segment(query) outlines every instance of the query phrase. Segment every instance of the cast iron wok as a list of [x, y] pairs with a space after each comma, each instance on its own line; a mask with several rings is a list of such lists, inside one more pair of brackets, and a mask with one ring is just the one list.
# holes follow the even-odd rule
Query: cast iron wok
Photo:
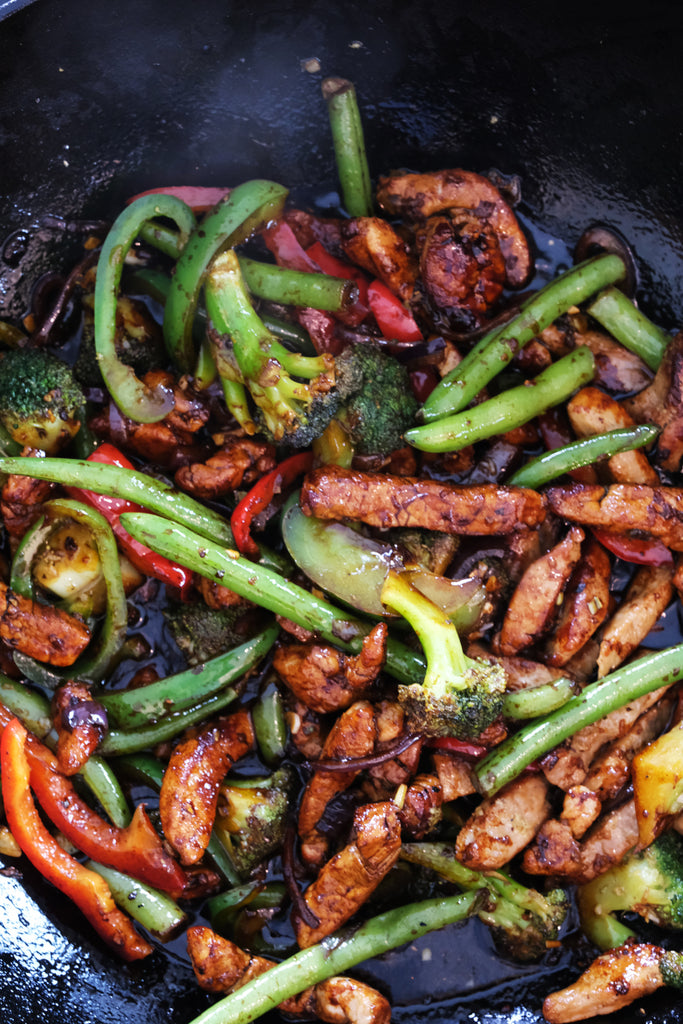
[[[551, 17], [542, 3], [411, 0], [392, 2], [308, 0], [252, 0], [248, 14], [236, 0], [116, 0], [43, 0], [24, 6], [0, 23], [0, 317], [20, 317], [28, 305], [32, 287], [46, 270], [64, 269], [79, 248], [78, 220], [113, 216], [126, 196], [158, 184], [234, 184], [258, 174], [291, 186], [293, 201], [323, 200], [337, 185], [320, 80], [331, 73], [350, 77], [358, 87], [373, 174], [399, 167], [425, 170], [454, 166], [520, 175], [523, 191], [522, 213], [543, 252], [554, 236], [572, 248], [587, 225], [598, 221], [620, 230], [633, 245], [640, 269], [640, 303], [669, 329], [683, 321], [683, 106], [679, 101], [682, 24], [677, 5], [652, 3], [640, 10], [601, 11], [599, 4]], [[180, 948], [133, 967], [122, 966], [97, 944], [75, 910], [22, 862], [22, 878], [0, 876], [0, 1012], [5, 1024], [188, 1022], [210, 1002], [197, 988]], [[516, 967], [493, 957], [488, 934], [476, 922], [373, 964], [366, 971], [393, 998], [395, 1021], [537, 1022], [543, 995], [576, 975], [585, 953], [571, 941], [541, 969]], [[670, 996], [619, 1015], [619, 1023], [683, 1021]], [[55, 228], [55, 217], [67, 222], [67, 231]]]

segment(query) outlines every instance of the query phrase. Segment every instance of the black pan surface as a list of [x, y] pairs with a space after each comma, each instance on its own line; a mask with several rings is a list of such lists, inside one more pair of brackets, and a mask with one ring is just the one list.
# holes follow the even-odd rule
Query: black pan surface
[[[340, 74], [356, 82], [373, 174], [399, 167], [425, 170], [454, 166], [520, 175], [523, 189], [522, 215], [535, 229], [540, 250], [557, 237], [571, 249], [588, 223], [605, 222], [627, 236], [639, 259], [641, 304], [669, 329], [683, 322], [683, 120], [681, 55], [683, 21], [677, 4], [655, 2], [641, 8], [578, 4], [556, 11], [542, 3], [345, 0], [294, 0], [289, 4], [253, 0], [248, 11], [235, 0], [115, 0], [42, 0], [0, 4], [0, 279], [0, 317], [19, 317], [26, 309], [34, 282], [48, 269], [69, 266], [69, 237], [44, 220], [111, 217], [130, 193], [161, 184], [234, 184], [258, 174], [290, 185], [294, 201], [323, 200], [337, 187], [320, 79]], [[6, 1024], [187, 1023], [211, 1001], [197, 989], [180, 947], [131, 967], [118, 964], [93, 940], [71, 906], [21, 862], [22, 878], [0, 875], [0, 1014]], [[395, 1021], [432, 1021], [436, 1024], [536, 1024], [543, 994], [573, 978], [582, 959], [571, 940], [538, 971], [492, 959], [488, 936], [476, 922], [371, 964], [367, 972], [393, 997]], [[624, 1011], [617, 1024], [683, 1022], [675, 1001], [667, 996]]]

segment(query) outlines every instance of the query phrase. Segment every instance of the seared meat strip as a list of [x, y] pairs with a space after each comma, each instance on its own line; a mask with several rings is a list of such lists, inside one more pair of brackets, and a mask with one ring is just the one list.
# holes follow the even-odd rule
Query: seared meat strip
[[614, 484], [610, 486], [572, 484], [565, 486], [549, 488], [545, 494], [551, 511], [569, 520], [587, 526], [601, 527], [619, 533], [638, 531], [659, 538], [674, 551], [683, 551], [683, 488], [660, 486]]
[[384, 529], [399, 526], [420, 527], [451, 534], [480, 535], [506, 534], [521, 529], [537, 526], [545, 517], [544, 498], [538, 493], [530, 489], [492, 485], [466, 486], [385, 474], [366, 474], [331, 465], [318, 468], [306, 477], [301, 494], [301, 505], [305, 514], [325, 519], [351, 519]]
[[513, 781], [494, 797], [483, 801], [477, 808], [458, 834], [456, 842], [456, 856], [463, 864], [475, 870], [494, 870], [505, 865], [532, 840], [550, 812], [550, 803], [548, 799], [548, 785], [544, 778], [537, 774], [530, 774]]
[[0, 638], [11, 648], [52, 666], [65, 667], [72, 665], [90, 641], [90, 630], [84, 622], [53, 606], [45, 605], [19, 595], [13, 591], [4, 583], [0, 583]]

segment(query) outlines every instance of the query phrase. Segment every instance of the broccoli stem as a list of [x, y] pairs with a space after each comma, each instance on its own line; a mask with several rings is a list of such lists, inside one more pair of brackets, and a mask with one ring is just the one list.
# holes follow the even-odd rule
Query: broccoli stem
[[239, 646], [198, 666], [150, 684], [125, 690], [109, 691], [99, 694], [97, 698], [117, 724], [125, 730], [142, 728], [171, 714], [177, 714], [200, 704], [236, 682], [268, 653], [280, 632], [276, 624], [271, 626]]
[[557, 361], [532, 380], [504, 392], [467, 410], [406, 431], [405, 440], [418, 449], [430, 452], [443, 452], [456, 451], [476, 442], [519, 427], [568, 398], [574, 391], [588, 383], [594, 377], [595, 361], [592, 351], [583, 345]]
[[[129, 532], [154, 550], [227, 587], [264, 608], [289, 619], [338, 646], [356, 652], [361, 649], [363, 637], [370, 631], [368, 623], [344, 612], [325, 600], [317, 597], [261, 564], [256, 564], [232, 551], [214, 545], [208, 546], [205, 539], [185, 527], [153, 515], [142, 513], [123, 513], [121, 520]], [[425, 670], [424, 658], [391, 636], [387, 643], [386, 670], [398, 680], [409, 683], [422, 681]]]
[[229, 524], [223, 517], [172, 486], [145, 473], [103, 463], [59, 458], [16, 457], [12, 458], [0, 458], [0, 473], [20, 475], [93, 491], [97, 493], [132, 501], [179, 523], [186, 524], [205, 538], [234, 548], [234, 541]]
[[354, 85], [346, 79], [330, 76], [322, 82], [322, 93], [327, 105], [338, 174], [340, 181], [343, 205], [351, 217], [372, 216], [373, 210], [372, 186], [366, 153], [362, 123]]
[[658, 435], [660, 429], [654, 425], [644, 424], [639, 426], [621, 428], [578, 440], [562, 447], [542, 454], [531, 460], [511, 476], [507, 482], [509, 485], [538, 489], [559, 476], [602, 459], [607, 459], [618, 453], [642, 447], [654, 441]]
[[625, 272], [624, 262], [614, 254], [596, 256], [579, 264], [538, 291], [522, 304], [518, 313], [512, 320], [486, 334], [453, 370], [443, 378], [432, 392], [422, 408], [422, 416], [426, 423], [458, 412], [465, 408], [475, 397], [510, 361], [523, 346], [561, 315], [599, 290], [623, 277]]
[[464, 920], [475, 911], [480, 898], [477, 892], [422, 901], [380, 914], [353, 931], [339, 933], [299, 952], [248, 983], [210, 1007], [194, 1019], [190, 1024], [248, 1024], [286, 999], [332, 976], [343, 973], [363, 961], [383, 954], [425, 934]]
[[86, 866], [100, 875], [107, 881], [113, 897], [118, 906], [129, 914], [148, 931], [164, 942], [172, 938], [187, 920], [187, 915], [168, 895], [116, 869], [88, 860]]
[[116, 309], [118, 292], [124, 261], [143, 224], [155, 216], [167, 216], [177, 222], [184, 240], [189, 237], [195, 226], [194, 214], [186, 204], [175, 197], [157, 194], [142, 197], [136, 200], [117, 217], [104, 242], [98, 262], [94, 300], [95, 343], [98, 362], [108, 390], [118, 406], [124, 414], [137, 422], [155, 422], [163, 418], [173, 407], [172, 395], [164, 388], [153, 392], [139, 380], [132, 369], [119, 360], [116, 350]]
[[530, 723], [495, 748], [473, 768], [473, 776], [480, 791], [486, 796], [491, 796], [519, 775], [533, 762], [585, 726], [592, 724], [611, 712], [660, 687], [671, 684], [683, 678], [683, 643], [640, 659], [585, 687], [580, 695], [574, 697], [548, 716]]
[[163, 326], [164, 338], [171, 354], [183, 372], [191, 372], [195, 358], [193, 339], [193, 325], [200, 292], [210, 265], [217, 253], [243, 241], [265, 224], [281, 214], [288, 191], [282, 186], [270, 181], [256, 179], [239, 185], [203, 219], [199, 228], [191, 234], [176, 264], [172, 285], [166, 302]]
[[440, 679], [447, 680], [457, 685], [457, 677], [466, 674], [468, 664], [457, 631], [444, 611], [409, 582], [402, 573], [390, 569], [382, 586], [381, 597], [383, 604], [404, 617], [410, 624], [416, 633], [424, 650], [428, 667], [424, 682]]
[[670, 335], [649, 320], [622, 291], [613, 286], [602, 290], [587, 308], [587, 312], [595, 319], [626, 348], [638, 355], [653, 372], [658, 369], [670, 340]]

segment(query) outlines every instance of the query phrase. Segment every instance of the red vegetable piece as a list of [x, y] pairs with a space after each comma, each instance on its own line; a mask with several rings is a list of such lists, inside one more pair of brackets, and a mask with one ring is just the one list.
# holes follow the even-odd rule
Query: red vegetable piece
[[237, 505], [231, 517], [231, 527], [237, 548], [241, 553], [257, 558], [260, 550], [251, 535], [251, 526], [255, 517], [266, 509], [272, 501], [274, 496], [293, 483], [299, 475], [309, 471], [313, 463], [313, 454], [307, 451], [296, 454], [288, 458], [262, 477]]
[[385, 284], [378, 280], [375, 280], [369, 285], [367, 299], [369, 306], [385, 339], [403, 343], [411, 343], [423, 340], [423, 335], [412, 315], [403, 304], [389, 289]]
[[[120, 521], [120, 515], [125, 512], [135, 512], [144, 511], [144, 507], [131, 501], [99, 494], [81, 488], [67, 487], [67, 492], [74, 498], [88, 504], [102, 514], [109, 523], [121, 549], [140, 571], [178, 589], [182, 598], [192, 585], [192, 574], [189, 570], [166, 559], [135, 539], [125, 530]], [[103, 443], [87, 460], [129, 469], [136, 468], [113, 444]]]
[[640, 565], [659, 566], [673, 564], [673, 556], [671, 550], [665, 546], [661, 540], [656, 538], [637, 538], [629, 535], [613, 533], [609, 531], [597, 528], [592, 528], [593, 534], [600, 544], [623, 561]]
[[230, 193], [230, 189], [218, 187], [192, 186], [169, 186], [155, 188], [141, 192], [129, 198], [126, 203], [127, 206], [143, 196], [158, 194], [171, 195], [186, 203], [196, 213], [203, 213], [212, 208]]

